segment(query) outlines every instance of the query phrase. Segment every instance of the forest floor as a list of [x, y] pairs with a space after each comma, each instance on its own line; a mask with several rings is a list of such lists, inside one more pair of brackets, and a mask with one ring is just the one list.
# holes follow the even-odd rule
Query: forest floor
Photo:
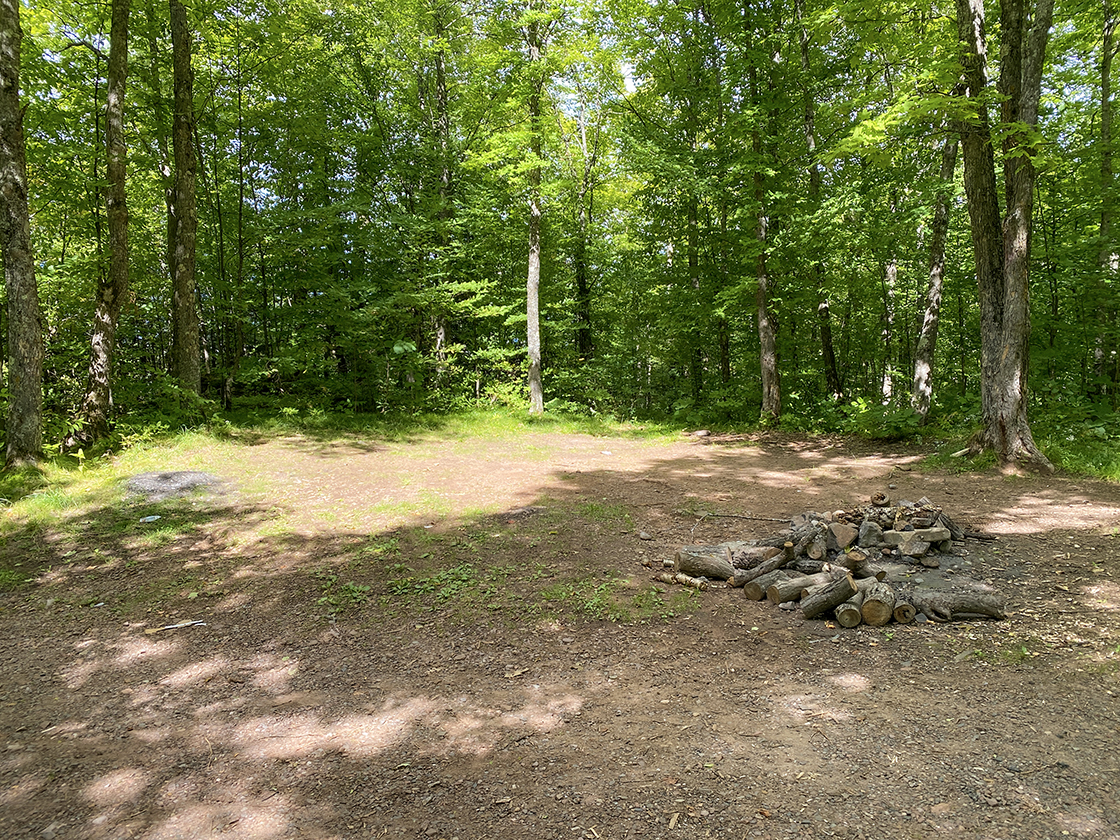
[[[0, 570], [34, 569], [32, 579], [0, 596], [0, 836], [7, 838], [214, 838], [611, 838], [1120, 838], [1120, 487], [1081, 478], [955, 474], [923, 468], [919, 449], [777, 436], [699, 440], [598, 437], [530, 430], [517, 435], [451, 437], [437, 432], [393, 440], [305, 435], [193, 443], [155, 454], [159, 470], [206, 470], [222, 482], [188, 497], [160, 501], [96, 492], [46, 526], [9, 512]], [[965, 526], [999, 535], [996, 542], [966, 541], [954, 563], [1007, 594], [1007, 620], [847, 629], [744, 599], [741, 590], [655, 586], [640, 560], [670, 557], [681, 545], [774, 535], [793, 514], [857, 506], [878, 490], [913, 500], [926, 496]]]

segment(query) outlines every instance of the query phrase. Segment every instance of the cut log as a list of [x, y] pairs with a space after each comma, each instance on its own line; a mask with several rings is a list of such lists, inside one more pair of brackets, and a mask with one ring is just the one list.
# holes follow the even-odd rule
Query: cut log
[[806, 556], [812, 560], [822, 560], [827, 556], [828, 548], [826, 540], [823, 535], [818, 535], [810, 541], [805, 550]]
[[830, 564], [823, 560], [814, 560], [804, 557], [787, 564], [786, 568], [804, 575], [811, 575], [816, 574], [827, 569]]
[[863, 567], [857, 572], [853, 572], [853, 577], [861, 579], [873, 579], [879, 581], [883, 581], [887, 576], [886, 570], [869, 564]]
[[829, 582], [833, 579], [828, 573], [820, 573], [816, 575], [799, 576], [776, 582], [768, 587], [766, 591], [766, 597], [772, 603], [778, 605], [793, 600], [799, 600], [804, 590]]
[[765, 561], [753, 569], [747, 570], [740, 570], [733, 576], [732, 583], [733, 586], [741, 586], [784, 566], [787, 561], [785, 554], [781, 553]]
[[909, 599], [915, 608], [932, 620], [943, 622], [957, 620], [965, 616], [981, 616], [1002, 619], [1006, 615], [1004, 598], [997, 593], [976, 590], [960, 591], [944, 591], [925, 589], [918, 589], [909, 593]]
[[743, 588], [745, 597], [750, 600], [759, 601], [767, 597], [768, 588], [775, 583], [798, 576], [796, 574], [785, 569], [778, 569], [757, 578], [744, 584]]
[[740, 548], [731, 547], [731, 563], [737, 569], [749, 570], [781, 553], [782, 549], [778, 547], [758, 546], [747, 546]]
[[884, 626], [892, 620], [895, 603], [895, 594], [892, 588], [883, 582], [875, 581], [862, 590], [864, 597], [861, 606], [861, 614], [864, 622], [871, 626]]
[[857, 592], [856, 584], [850, 574], [846, 574], [833, 582], [818, 587], [812, 590], [801, 599], [801, 607], [804, 618], [808, 619], [823, 615], [849, 599]]
[[703, 577], [696, 577], [683, 573], [679, 572], [673, 576], [676, 583], [685, 586], [696, 589], [700, 591], [706, 591], [709, 587], [709, 582]]
[[732, 564], [729, 549], [725, 546], [688, 546], [679, 550], [676, 556], [676, 571], [692, 576], [701, 576], [713, 580], [726, 580], [733, 577], [735, 573], [735, 569]]
[[835, 616], [838, 622], [842, 627], [849, 628], [855, 627], [862, 623], [862, 618], [861, 607], [863, 599], [863, 593], [857, 591], [852, 597], [835, 608]]
[[834, 565], [841, 566], [852, 572], [854, 577], [858, 578], [869, 576], [863, 573], [869, 563], [869, 553], [861, 549], [856, 548], [846, 551], [839, 552], [831, 562]]
[[909, 596], [905, 593], [896, 593], [895, 607], [893, 613], [894, 621], [900, 624], [911, 624], [916, 617], [917, 611], [913, 604], [910, 603]]

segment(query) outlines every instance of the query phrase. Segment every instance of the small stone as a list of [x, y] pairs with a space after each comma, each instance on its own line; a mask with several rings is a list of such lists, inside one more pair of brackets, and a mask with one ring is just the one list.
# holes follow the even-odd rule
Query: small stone
[[893, 490], [897, 489], [898, 485], [893, 483], [889, 484], [888, 485], [888, 489]]
[[640, 540], [649, 541], [655, 539], [652, 535], [647, 532], [643, 530], [644, 531], [640, 531], [638, 535]]

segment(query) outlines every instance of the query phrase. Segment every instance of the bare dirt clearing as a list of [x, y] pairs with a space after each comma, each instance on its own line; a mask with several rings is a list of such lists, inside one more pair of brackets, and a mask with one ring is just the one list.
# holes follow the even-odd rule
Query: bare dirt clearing
[[[1085, 480], [948, 474], [914, 469], [920, 453], [838, 442], [783, 439], [663, 442], [528, 432], [514, 439], [318, 440], [302, 437], [167, 453], [166, 470], [204, 470], [222, 480], [219, 492], [158, 502], [94, 503], [57, 528], [16, 527], [0, 549], [0, 566], [42, 564], [36, 581], [0, 597], [1, 681], [0, 836], [11, 838], [567, 838], [1120, 838], [1120, 487]], [[654, 589], [640, 558], [668, 556], [683, 544], [765, 535], [779, 524], [700, 516], [704, 512], [780, 518], [857, 504], [879, 489], [898, 499], [928, 496], [962, 523], [1001, 535], [996, 544], [965, 542], [971, 573], [1008, 594], [1008, 621], [845, 630], [745, 600], [739, 590]], [[188, 620], [205, 625], [148, 632]]]

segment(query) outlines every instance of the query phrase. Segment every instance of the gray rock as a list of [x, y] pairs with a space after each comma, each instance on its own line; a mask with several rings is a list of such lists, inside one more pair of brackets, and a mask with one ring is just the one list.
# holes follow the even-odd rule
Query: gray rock
[[859, 529], [857, 541], [860, 546], [867, 547], [873, 547], [881, 545], [884, 541], [882, 528], [874, 522], [868, 520], [863, 522]]
[[170, 471], [138, 474], [128, 479], [127, 486], [130, 493], [143, 496], [150, 501], [160, 501], [170, 498], [188, 495], [201, 488], [209, 488], [219, 483], [219, 479], [208, 473], [196, 471]]
[[924, 541], [931, 543], [935, 543], [950, 539], [951, 535], [949, 529], [942, 527], [931, 527], [918, 529], [914, 531], [915, 537]]
[[902, 543], [899, 547], [900, 551], [903, 556], [914, 557], [924, 557], [929, 551], [931, 547], [930, 543], [917, 538], [913, 538]]

